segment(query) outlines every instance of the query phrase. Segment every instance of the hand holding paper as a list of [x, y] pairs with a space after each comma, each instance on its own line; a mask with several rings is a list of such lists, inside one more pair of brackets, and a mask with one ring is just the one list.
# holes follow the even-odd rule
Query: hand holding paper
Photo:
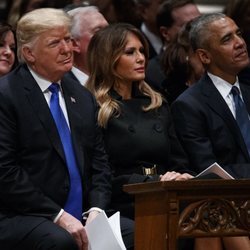
[[103, 210], [95, 219], [85, 226], [89, 242], [89, 250], [126, 250], [121, 234], [120, 225], [120, 212], [118, 212], [113, 215], [109, 218], [107, 217], [105, 212]]

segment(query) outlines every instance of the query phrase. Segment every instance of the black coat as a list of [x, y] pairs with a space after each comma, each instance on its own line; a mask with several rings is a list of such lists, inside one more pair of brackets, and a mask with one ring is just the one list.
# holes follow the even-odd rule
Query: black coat
[[[133, 200], [121, 190], [124, 184], [128, 184], [144, 182], [150, 180], [147, 176], [143, 175], [142, 166], [151, 167], [156, 163], [157, 169], [158, 176], [172, 170], [182, 172], [187, 172], [188, 163], [187, 158], [176, 136], [167, 103], [164, 103], [159, 109], [146, 112], [142, 111], [142, 106], [148, 105], [150, 101], [149, 98], [143, 95], [136, 89], [133, 94], [133, 98], [129, 100], [124, 100], [117, 94], [113, 92], [113, 97], [120, 101], [121, 112], [121, 116], [111, 118], [104, 132], [104, 138], [107, 152], [109, 156], [113, 175], [113, 192], [112, 205], [116, 210], [120, 210], [123, 215], [133, 218]], [[159, 178], [156, 176], [155, 180]]]

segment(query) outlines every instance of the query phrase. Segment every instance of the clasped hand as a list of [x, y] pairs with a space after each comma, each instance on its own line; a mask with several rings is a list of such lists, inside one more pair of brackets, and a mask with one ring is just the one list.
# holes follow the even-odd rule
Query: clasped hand
[[166, 172], [164, 175], [160, 175], [159, 180], [162, 181], [180, 180], [187, 180], [195, 177], [193, 177], [193, 176], [187, 173], [183, 173], [183, 174], [173, 171], [168, 171], [170, 172]]

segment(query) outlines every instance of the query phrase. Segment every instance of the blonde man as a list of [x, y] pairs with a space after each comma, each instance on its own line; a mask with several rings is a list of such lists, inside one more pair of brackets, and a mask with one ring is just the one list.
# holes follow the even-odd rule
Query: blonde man
[[18, 53], [23, 63], [14, 71], [0, 80], [0, 127], [1, 131], [0, 138], [0, 201], [0, 249], [39, 250], [55, 249], [60, 250], [83, 250], [88, 248], [88, 240], [82, 221], [82, 212], [90, 209], [87, 222], [97, 215], [101, 209], [105, 209], [110, 199], [110, 172], [99, 129], [95, 118], [96, 106], [93, 96], [84, 88], [65, 77], [65, 73], [71, 69], [73, 64], [73, 52], [70, 32], [71, 18], [61, 10], [57, 9], [46, 8], [32, 11], [23, 16], [18, 23], [17, 28]]

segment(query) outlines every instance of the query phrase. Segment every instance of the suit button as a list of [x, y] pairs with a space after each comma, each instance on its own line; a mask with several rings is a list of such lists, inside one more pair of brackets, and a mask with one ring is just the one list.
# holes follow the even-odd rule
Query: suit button
[[156, 131], [160, 133], [163, 131], [163, 128], [161, 124], [160, 123], [156, 123], [155, 125], [154, 123], [154, 127], [155, 131]]
[[69, 186], [64, 186], [64, 191], [69, 192], [69, 188], [70, 190]]
[[131, 133], [135, 133], [135, 129], [133, 125], [129, 125], [128, 128], [128, 129]]

